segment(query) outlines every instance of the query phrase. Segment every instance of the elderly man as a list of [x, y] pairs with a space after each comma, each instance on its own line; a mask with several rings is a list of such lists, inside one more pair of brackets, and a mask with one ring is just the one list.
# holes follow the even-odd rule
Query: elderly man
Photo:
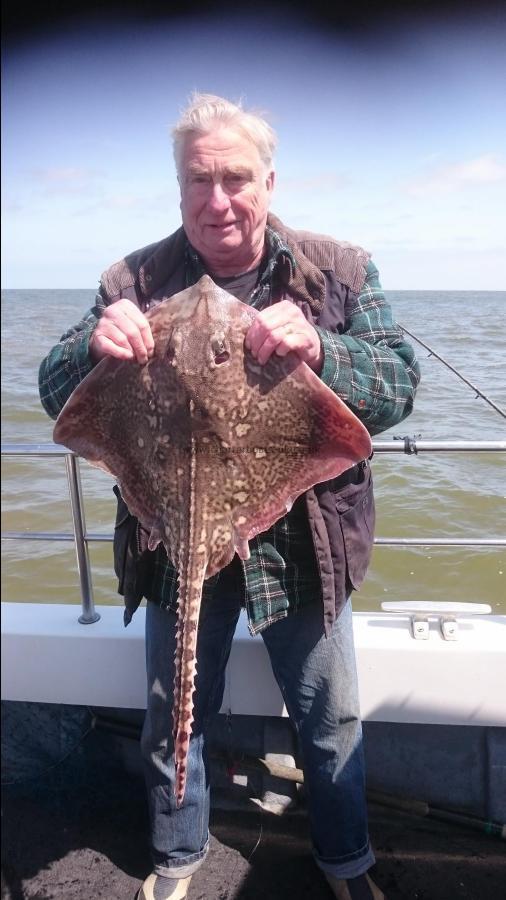
[[[208, 852], [209, 791], [205, 742], [205, 723], [221, 706], [225, 668], [240, 608], [246, 606], [251, 633], [262, 633], [274, 671], [301, 744], [314, 856], [335, 897], [362, 900], [384, 897], [366, 873], [375, 861], [368, 837], [358, 696], [349, 594], [363, 581], [371, 551], [374, 515], [370, 467], [366, 460], [340, 477], [307, 492], [273, 528], [250, 542], [250, 560], [235, 560], [215, 578], [206, 583], [199, 627], [194, 729], [190, 745], [188, 781], [183, 806], [175, 808], [171, 715], [178, 577], [160, 544], [146, 567], [146, 555], [120, 575], [129, 619], [142, 596], [147, 597], [146, 623], [148, 706], [142, 739], [149, 802], [154, 869], [138, 892], [139, 900], [178, 900], [187, 896], [190, 880]], [[350, 407], [373, 435], [401, 421], [411, 411], [419, 374], [414, 354], [394, 322], [379, 283], [377, 271], [364, 250], [325, 236], [291, 230], [268, 212], [275, 181], [273, 165], [274, 133], [264, 119], [216, 96], [195, 94], [173, 133], [175, 159], [181, 194], [182, 227], [166, 239], [129, 255], [103, 274], [95, 306], [76, 327], [67, 332], [40, 366], [41, 403], [54, 418], [77, 384], [104, 355], [145, 364], [153, 352], [153, 339], [145, 312], [149, 307], [196, 282], [205, 273], [230, 293], [260, 310], [246, 336], [246, 347], [262, 365], [273, 355], [294, 351]]]

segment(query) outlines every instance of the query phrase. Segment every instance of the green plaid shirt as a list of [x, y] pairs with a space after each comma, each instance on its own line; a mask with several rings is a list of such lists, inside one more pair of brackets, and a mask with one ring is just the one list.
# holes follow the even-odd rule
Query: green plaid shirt
[[[412, 347], [405, 342], [400, 329], [393, 320], [390, 307], [381, 288], [376, 267], [369, 260], [365, 282], [348, 315], [344, 334], [335, 334], [317, 327], [324, 353], [322, 380], [353, 409], [373, 435], [398, 423], [410, 413], [419, 376], [419, 371]], [[317, 562], [303, 495], [294, 504], [290, 512], [267, 531], [250, 541], [250, 559], [239, 562], [237, 555], [230, 568], [204, 582], [203, 600], [210, 598], [219, 580], [226, 583], [232, 570], [241, 585], [251, 633], [257, 633], [270, 624], [303, 606], [321, 600], [322, 591]], [[47, 413], [55, 419], [73, 390], [93, 367], [88, 351], [89, 339], [105, 307], [103, 296], [98, 292], [95, 305], [78, 324], [65, 333], [40, 365], [39, 386], [41, 401]], [[273, 281], [281, 256], [295, 266], [293, 255], [276, 232], [268, 226], [266, 234], [268, 252], [265, 265], [248, 301], [257, 308], [262, 309], [271, 302]], [[160, 545], [156, 552], [155, 573], [149, 599], [173, 610], [177, 609], [177, 573]], [[188, 244], [186, 248], [185, 267], [187, 285], [195, 283], [205, 271], [197, 252]]]

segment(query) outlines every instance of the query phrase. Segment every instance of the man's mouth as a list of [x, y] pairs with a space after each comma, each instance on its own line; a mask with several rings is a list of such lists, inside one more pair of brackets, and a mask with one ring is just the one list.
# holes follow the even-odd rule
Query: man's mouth
[[208, 227], [210, 227], [214, 229], [223, 230], [234, 226], [238, 223], [236, 222], [238, 221], [234, 220], [230, 222], [214, 223], [208, 223]]

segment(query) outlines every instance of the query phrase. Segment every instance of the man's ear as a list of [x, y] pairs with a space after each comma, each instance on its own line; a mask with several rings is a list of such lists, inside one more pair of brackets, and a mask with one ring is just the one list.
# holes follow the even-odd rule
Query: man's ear
[[269, 193], [272, 193], [274, 188], [275, 180], [275, 172], [276, 171], [272, 170], [268, 173], [266, 181], [266, 186]]

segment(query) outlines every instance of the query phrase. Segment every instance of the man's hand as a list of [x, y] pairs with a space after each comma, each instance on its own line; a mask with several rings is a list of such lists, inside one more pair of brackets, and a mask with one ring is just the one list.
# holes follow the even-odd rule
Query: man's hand
[[305, 318], [303, 314], [297, 306], [288, 300], [282, 300], [263, 310], [257, 316], [247, 332], [245, 339], [245, 346], [262, 365], [266, 363], [274, 351], [278, 356], [285, 356], [292, 350], [319, 375], [323, 364], [323, 351], [319, 336], [316, 330]]
[[133, 302], [127, 299], [120, 299], [106, 308], [90, 338], [89, 351], [93, 361], [97, 362], [106, 356], [127, 360], [134, 359], [140, 364], [145, 364], [154, 353], [154, 341], [149, 323], [144, 315]]

